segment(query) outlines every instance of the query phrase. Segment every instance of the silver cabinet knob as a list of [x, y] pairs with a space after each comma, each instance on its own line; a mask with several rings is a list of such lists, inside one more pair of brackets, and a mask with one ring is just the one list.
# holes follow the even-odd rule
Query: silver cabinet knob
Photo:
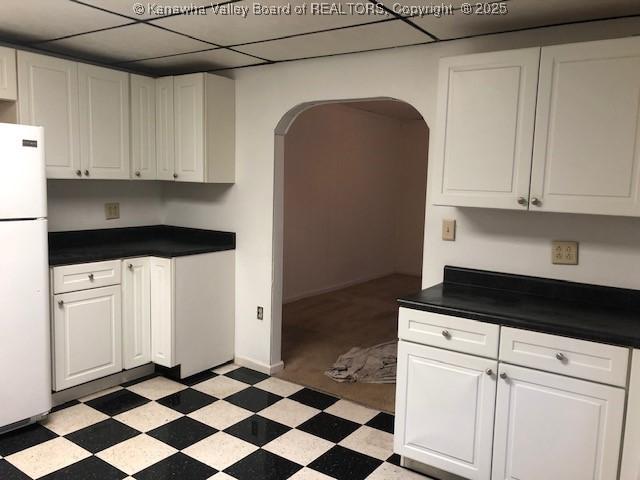
[[173, 176], [174, 179], [177, 179], [178, 178], [178, 174], [176, 173], [174, 173]]
[[87, 169], [84, 170], [84, 175], [87, 176], [91, 175], [90, 174], [89, 170]]
[[493, 375], [493, 370], [490, 368], [489, 368], [485, 370], [486, 375], [491, 376]]
[[533, 197], [531, 200], [531, 204], [538, 207], [542, 205], [542, 201], [538, 198], [537, 197]]
[[82, 175], [82, 171], [79, 169], [78, 170], [77, 169], [75, 173], [77, 176], [81, 176]]
[[140, 171], [136, 171], [135, 174], [136, 177], [140, 177], [141, 176], [141, 172]]
[[527, 198], [523, 197], [519, 197], [517, 200], [517, 203], [520, 205], [525, 206], [529, 203], [528, 202]]
[[57, 302], [59, 307], [62, 307], [64, 305], [64, 301], [62, 300], [60, 300]]
[[88, 276], [89, 280], [93, 281], [94, 279], [94, 274], [92, 273], [91, 272]]
[[566, 360], [567, 359], [565, 355], [563, 353], [559, 352], [555, 354], [555, 356], [557, 360], [561, 361], [562, 362]]
[[447, 330], [443, 330], [441, 333], [444, 338], [449, 339], [451, 338], [451, 335], [449, 331]]
[[505, 372], [501, 372], [503, 373], [500, 373], [500, 378], [505, 379], [507, 379], [508, 376], [507, 375]]
[[128, 267], [129, 270], [133, 270], [133, 264], [129, 263], [127, 267]]

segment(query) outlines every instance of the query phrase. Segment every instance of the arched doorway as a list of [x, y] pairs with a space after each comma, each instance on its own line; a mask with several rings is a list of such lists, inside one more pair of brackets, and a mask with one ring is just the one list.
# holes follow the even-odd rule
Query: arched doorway
[[339, 356], [354, 347], [369, 347], [397, 339], [397, 310], [394, 298], [419, 289], [422, 258], [428, 142], [428, 128], [419, 112], [407, 103], [387, 98], [328, 102], [312, 102], [296, 107], [286, 114], [276, 128], [275, 148], [273, 270], [272, 353], [284, 355], [272, 361], [284, 360], [285, 370], [279, 374], [286, 379], [387, 411], [393, 411], [393, 385], [337, 383], [323, 374]]

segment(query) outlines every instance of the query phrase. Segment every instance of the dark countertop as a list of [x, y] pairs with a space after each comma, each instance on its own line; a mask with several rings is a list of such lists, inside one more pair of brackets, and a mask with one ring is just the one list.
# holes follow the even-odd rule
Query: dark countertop
[[76, 231], [49, 232], [49, 265], [54, 266], [140, 256], [154, 256], [168, 258], [235, 249], [235, 233], [161, 225], [150, 226]]
[[446, 266], [444, 282], [398, 301], [401, 306], [508, 326], [629, 347], [640, 348], [640, 291], [591, 285], [555, 280]]

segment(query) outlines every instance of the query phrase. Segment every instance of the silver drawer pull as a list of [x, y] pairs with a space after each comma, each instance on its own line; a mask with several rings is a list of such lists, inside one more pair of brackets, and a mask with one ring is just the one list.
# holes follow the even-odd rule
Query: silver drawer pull
[[59, 300], [58, 302], [58, 306], [61, 307], [64, 305], [64, 301], [63, 300]]
[[443, 330], [441, 333], [444, 338], [449, 339], [451, 338], [451, 335], [449, 331], [447, 330]]
[[500, 378], [505, 379], [507, 379], [508, 376], [507, 376], [506, 372], [502, 372], [501, 374], [500, 372]]
[[133, 264], [129, 263], [128, 265], [128, 269], [131, 270], [133, 270]]
[[94, 274], [92, 273], [91, 272], [88, 276], [89, 280], [93, 281], [94, 279]]
[[489, 368], [485, 370], [486, 375], [491, 376], [493, 375], [493, 370], [490, 368]]
[[555, 356], [557, 360], [563, 362], [567, 360], [567, 358], [563, 353], [559, 352], [555, 354]]

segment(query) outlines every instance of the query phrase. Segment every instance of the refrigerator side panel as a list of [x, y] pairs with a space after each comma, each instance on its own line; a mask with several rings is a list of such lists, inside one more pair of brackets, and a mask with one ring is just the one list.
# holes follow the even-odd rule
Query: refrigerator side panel
[[0, 386], [0, 428], [48, 412], [51, 407], [51, 382], [50, 329], [48, 295], [47, 220], [41, 219], [28, 221], [0, 221], [0, 244], [2, 248], [0, 255], [0, 378], [3, 382]]

